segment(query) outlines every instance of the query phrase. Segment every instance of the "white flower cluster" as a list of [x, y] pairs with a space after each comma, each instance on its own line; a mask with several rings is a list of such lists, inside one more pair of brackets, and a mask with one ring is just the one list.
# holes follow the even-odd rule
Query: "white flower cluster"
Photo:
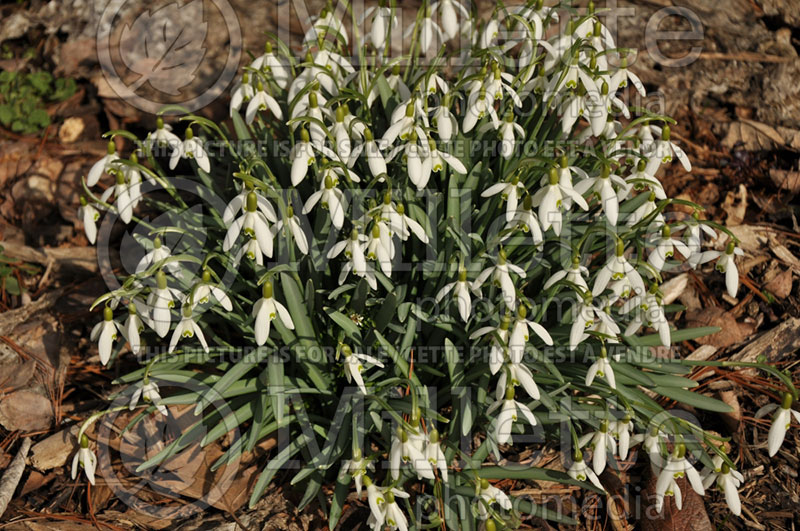
[[[689, 158], [672, 139], [669, 118], [648, 114], [636, 118], [621, 96], [628, 84], [644, 96], [644, 85], [628, 67], [629, 53], [619, 49], [591, 6], [585, 15], [548, 8], [540, 1], [496, 10], [489, 21], [474, 20], [458, 0], [442, 0], [424, 7], [403, 34], [410, 39], [410, 54], [394, 57], [388, 44], [399, 25], [394, 9], [381, 4], [364, 12], [355, 40], [330, 6], [310, 22], [299, 62], [272, 43], [248, 66], [232, 93], [229, 111], [234, 123], [255, 134], [285, 135], [292, 148], [259, 166], [235, 151], [241, 171], [221, 218], [221, 245], [213, 252], [245, 279], [259, 275], [260, 294], [239, 290], [230, 297], [204, 259], [201, 278], [192, 278], [158, 236], [138, 265], [128, 292], [108, 297], [103, 319], [92, 332], [104, 364], [111, 358], [119, 331], [136, 354], [141, 350], [145, 326], [162, 339], [172, 330], [169, 353], [183, 340], [195, 338], [207, 353], [212, 349], [197, 306], [210, 305], [238, 315], [243, 335], [259, 346], [277, 344], [298, 325], [297, 316], [274, 296], [277, 276], [268, 269], [282, 250], [303, 263], [324, 262], [319, 289], [333, 299], [362, 282], [376, 299], [413, 280], [397, 265], [416, 262], [435, 252], [445, 268], [436, 280], [435, 300], [456, 312], [427, 316], [445, 330], [464, 329], [463, 343], [487, 346], [486, 382], [494, 378], [494, 403], [481, 404], [493, 447], [509, 443], [524, 423], [537, 427], [537, 410], [547, 394], [537, 382], [542, 366], [525, 358], [532, 349], [564, 346], [572, 353], [593, 352], [592, 363], [576, 367], [577, 380], [567, 387], [610, 399], [625, 417], [605, 420], [577, 439], [570, 477], [597, 485], [610, 455], [625, 461], [631, 448], [642, 443], [658, 472], [658, 510], [670, 494], [681, 508], [681, 494], [676, 479], [685, 476], [698, 494], [716, 482], [737, 515], [740, 475], [719, 457], [703, 479], [686, 459], [685, 445], [661, 432], [634, 433], [647, 422], [616, 399], [621, 383], [615, 371], [625, 339], [650, 326], [664, 347], [672, 344], [672, 333], [659, 288], [663, 272], [715, 262], [732, 297], [737, 295], [739, 278], [734, 257], [741, 253], [732, 238], [723, 251], [705, 251], [703, 238], [717, 239], [713, 226], [696, 215], [672, 223], [663, 212], [669, 204], [657, 174], [675, 158], [690, 172]], [[390, 476], [383, 488], [373, 484], [374, 464], [356, 447], [342, 470], [367, 490], [373, 528], [407, 529], [408, 522], [396, 499], [409, 497], [401, 484], [410, 477], [446, 483], [454, 452], [447, 453], [447, 438], [432, 428], [438, 420], [414, 406], [387, 443]], [[116, 179], [97, 200], [81, 200], [88, 240], [95, 242], [100, 209], [114, 211], [125, 224], [131, 221], [141, 196], [142, 177], [166, 188], [164, 177], [139, 163], [139, 158], [152, 159], [155, 146], [169, 147], [169, 169], [186, 159], [200, 176], [229, 180], [230, 164], [214, 164], [192, 125], [211, 131], [201, 120], [192, 120], [181, 141], [159, 117], [156, 128], [126, 162], [111, 140], [108, 154], [92, 167], [85, 185], [92, 188], [105, 173]], [[395, 367], [343, 342], [339, 321], [329, 339], [343, 359], [338, 369], [368, 400]], [[512, 508], [507, 495], [484, 479], [475, 482], [477, 517], [490, 522]], [[544, 303], [532, 303], [538, 292], [570, 302], [567, 318], [553, 321]], [[140, 397], [166, 415], [156, 383], [145, 378], [130, 404], [135, 408]], [[771, 454], [777, 451], [790, 418], [791, 402], [782, 406], [769, 440]], [[449, 197], [462, 188], [472, 195], [466, 213], [476, 220], [469, 234], [457, 224], [463, 208]], [[422, 200], [429, 193], [444, 200], [446, 215], [427, 214]], [[114, 320], [114, 308], [125, 298], [129, 313], [123, 324]], [[428, 384], [411, 381], [416, 396], [428, 396]], [[475, 147], [494, 146], [491, 154], [474, 158]], [[556, 152], [534, 151], [546, 141], [552, 141]], [[490, 301], [488, 312], [477, 307], [475, 298]], [[583, 458], [586, 445], [592, 452], [591, 467]], [[547, 251], [567, 247], [566, 265], [560, 253]]]

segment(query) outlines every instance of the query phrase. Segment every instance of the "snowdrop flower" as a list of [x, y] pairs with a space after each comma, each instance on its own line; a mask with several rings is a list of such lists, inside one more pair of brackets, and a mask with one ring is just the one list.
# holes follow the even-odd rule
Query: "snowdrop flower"
[[158, 385], [154, 382], [146, 378], [142, 386], [137, 388], [131, 397], [129, 405], [129, 409], [132, 410], [136, 408], [140, 399], [144, 400], [145, 403], [154, 405], [159, 413], [165, 416], [168, 415], [167, 407], [161, 403], [161, 397]]
[[531, 399], [538, 400], [540, 397], [540, 393], [529, 368], [522, 363], [506, 363], [497, 383], [496, 396], [497, 400], [503, 398], [505, 391], [510, 385], [515, 387], [521, 385]]
[[[647, 200], [634, 210], [628, 218], [626, 224], [628, 227], [633, 226], [641, 222], [652, 215], [657, 209], [655, 192], [651, 191]], [[659, 212], [652, 220], [648, 227], [648, 231], [652, 232], [661, 228], [665, 223], [663, 215]]]
[[480, 33], [479, 44], [480, 48], [484, 49], [488, 49], [495, 45], [499, 34], [499, 23], [495, 17], [492, 17], [486, 24], [481, 34]]
[[408, 140], [412, 133], [416, 133], [416, 138], [425, 138], [425, 134], [422, 128], [417, 125], [416, 120], [417, 113], [423, 120], [423, 124], [427, 127], [425, 123], [427, 120], [418, 101], [414, 100], [407, 103], [398, 105], [392, 116], [392, 125], [386, 130], [382, 139], [382, 147], [390, 146], [398, 138], [403, 141]]
[[400, 64], [395, 64], [390, 75], [386, 79], [387, 83], [392, 91], [399, 96], [400, 101], [404, 102], [410, 100], [411, 92], [410, 90], [403, 80], [403, 78], [400, 74]]
[[501, 368], [505, 358], [505, 353], [509, 336], [510, 318], [508, 315], [504, 315], [497, 326], [489, 326], [480, 328], [472, 333], [469, 337], [470, 341], [489, 333], [491, 337], [491, 347], [489, 363], [491, 373], [496, 374]]
[[683, 222], [685, 229], [684, 236], [684, 240], [691, 254], [688, 261], [692, 268], [696, 268], [702, 255], [703, 239], [703, 233], [712, 240], [717, 239], [717, 233], [709, 225], [702, 223], [697, 212], [696, 212]]
[[450, 142], [454, 135], [458, 133], [458, 123], [456, 119], [450, 111], [449, 107], [450, 103], [450, 97], [449, 94], [444, 97], [442, 104], [437, 107], [433, 114], [433, 122], [437, 129], [437, 133], [439, 140], [446, 143]]
[[507, 386], [504, 399], [496, 400], [487, 410], [487, 415], [492, 414], [495, 410], [500, 409], [500, 412], [497, 418], [495, 428], [495, 436], [498, 444], [505, 444], [510, 440], [514, 422], [518, 421], [518, 413], [521, 412], [531, 426], [537, 426], [537, 420], [529, 408], [524, 404], [514, 399], [515, 391], [513, 386]]
[[669, 126], [665, 125], [662, 130], [656, 126], [650, 126], [653, 130], [661, 132], [661, 138], [655, 141], [653, 148], [653, 154], [648, 161], [647, 170], [649, 174], [655, 174], [662, 163], [668, 163], [672, 161], [673, 155], [678, 158], [687, 173], [691, 171], [691, 164], [685, 152], [676, 144], [670, 140], [671, 131]]
[[210, 172], [210, 160], [203, 146], [201, 139], [194, 137], [192, 127], [187, 127], [185, 134], [185, 140], [176, 146], [171, 155], [169, 165], [170, 170], [176, 168], [179, 159], [194, 159], [200, 168], [206, 172]]
[[156, 147], [165, 147], [174, 148], [182, 142], [176, 134], [172, 133], [172, 128], [169, 124], [165, 124], [162, 117], [158, 116], [156, 120], [156, 130], [149, 133], [148, 134], [146, 142], [149, 144], [151, 151]]
[[307, 255], [309, 251], [309, 246], [307, 237], [302, 227], [298, 218], [295, 214], [293, 206], [288, 206], [285, 219], [279, 220], [271, 229], [274, 237], [278, 235], [284, 227], [288, 227], [291, 236], [301, 253]]
[[378, 6], [372, 6], [366, 9], [361, 18], [360, 25], [372, 14], [371, 24], [370, 41], [375, 49], [382, 53], [387, 43], [388, 30], [397, 26], [397, 18], [393, 13], [391, 8], [385, 7], [382, 3]]
[[584, 210], [588, 210], [588, 205], [582, 196], [570, 187], [565, 186], [560, 184], [559, 174], [557, 168], [552, 168], [549, 175], [549, 184], [536, 192], [533, 197], [533, 206], [538, 206], [538, 215], [543, 231], [547, 231], [551, 226], [556, 235], [560, 235], [562, 228], [562, 209], [564, 206], [562, 201], [565, 196], [570, 198], [579, 206]]
[[607, 353], [606, 347], [602, 346], [599, 355], [595, 361], [589, 368], [586, 375], [584, 383], [587, 386], [591, 386], [596, 376], [603, 377], [607, 380], [609, 387], [616, 389], [615, 375]]
[[521, 278], [526, 278], [526, 272], [521, 268], [511, 263], [507, 259], [506, 253], [502, 248], [498, 254], [495, 265], [489, 267], [483, 270], [478, 276], [473, 284], [474, 289], [479, 289], [484, 282], [491, 277], [493, 283], [497, 286], [501, 288], [506, 305], [509, 309], [513, 309], [516, 299], [516, 289], [510, 275], [512, 272], [516, 274]]
[[395, 252], [390, 230], [386, 222], [379, 221], [374, 223], [371, 233], [366, 245], [366, 254], [367, 259], [377, 261], [380, 266], [381, 271], [387, 276], [391, 276], [392, 266], [392, 261]]
[[211, 295], [227, 312], [231, 312], [233, 308], [231, 300], [222, 288], [212, 283], [211, 275], [209, 271], [204, 269], [201, 278], [201, 282], [196, 285], [193, 292], [192, 299], [193, 306], [204, 304], [208, 302]]
[[621, 88], [627, 87], [629, 80], [643, 98], [646, 94], [645, 88], [639, 77], [628, 69], [628, 57], [623, 55], [619, 69], [612, 75], [609, 84], [609, 89], [611, 93], [615, 93]]
[[285, 328], [290, 330], [294, 330], [294, 325], [291, 316], [285, 306], [273, 298], [273, 286], [271, 281], [267, 280], [262, 287], [262, 298], [257, 301], [253, 308], [253, 314], [255, 318], [255, 322], [254, 329], [256, 342], [259, 346], [264, 345], [269, 335], [271, 323], [274, 319], [278, 318]]
[[463, 132], [467, 133], [473, 129], [478, 122], [485, 116], [489, 116], [496, 129], [501, 125], [494, 107], [494, 100], [487, 97], [486, 89], [482, 89], [470, 95], [462, 126]]
[[461, 24], [458, 19], [460, 15], [467, 22], [470, 17], [468, 10], [457, 0], [442, 0], [433, 3], [431, 6], [431, 12], [439, 11], [442, 27], [448, 40], [455, 38], [459, 33], [461, 28]]
[[307, 175], [308, 169], [315, 161], [315, 157], [314, 150], [311, 143], [308, 131], [304, 128], [301, 128], [301, 140], [293, 146], [290, 156], [292, 161], [291, 168], [291, 184], [295, 187], [301, 183]]
[[[283, 89], [286, 88], [291, 78], [291, 71], [287, 64], [276, 56], [273, 51], [272, 43], [266, 41], [265, 46], [265, 53], [253, 60], [249, 67], [255, 70], [260, 70], [267, 68], [278, 86]], [[243, 75], [243, 84], [247, 82]], [[252, 89], [250, 96], [252, 98]], [[244, 75], [248, 75], [246, 71]]]
[[585, 293], [578, 301], [573, 310], [574, 318], [570, 332], [569, 347], [572, 352], [580, 343], [588, 337], [585, 331], [593, 327], [595, 323], [595, 319], [601, 318], [603, 314], [602, 310], [593, 305], [593, 296], [589, 293]]
[[503, 510], [512, 510], [512, 504], [510, 498], [500, 489], [491, 485], [486, 479], [482, 479], [477, 486], [476, 494], [480, 499], [477, 506], [480, 519], [487, 519], [489, 514], [486, 506], [491, 506], [495, 504], [499, 505]]
[[457, 281], [445, 285], [437, 294], [435, 298], [436, 302], [438, 303], [451, 292], [453, 293], [453, 298], [457, 301], [459, 314], [464, 322], [467, 322], [470, 318], [472, 306], [470, 291], [480, 296], [480, 291], [474, 289], [473, 285], [467, 280], [467, 271], [462, 267], [459, 271], [459, 276]]
[[656, 199], [661, 200], [666, 199], [666, 195], [660, 182], [654, 175], [647, 172], [647, 164], [645, 160], [640, 160], [637, 164], [636, 170], [629, 175], [626, 179], [626, 187], [620, 193], [624, 192], [625, 196], [620, 198], [621, 201], [628, 195], [631, 189], [638, 191], [643, 191], [648, 189], [655, 193]]
[[97, 233], [97, 222], [100, 218], [100, 213], [92, 204], [88, 202], [85, 196], [81, 195], [80, 198], [80, 206], [78, 210], [78, 216], [82, 221], [84, 226], [84, 230], [88, 240], [92, 244], [96, 243]]
[[433, 161], [428, 152], [425, 146], [417, 143], [418, 135], [416, 131], [412, 131], [410, 134], [406, 143], [398, 146], [390, 152], [387, 161], [391, 161], [398, 153], [402, 152], [406, 163], [409, 180], [416, 186], [418, 190], [422, 190], [426, 187], [431, 175]]
[[661, 302], [657, 296], [658, 288], [654, 283], [650, 290], [627, 301], [623, 305], [620, 312], [624, 314], [631, 312], [635, 308], [639, 308], [639, 313], [629, 324], [625, 331], [625, 335], [631, 335], [637, 332], [642, 325], [646, 324], [655, 328], [658, 333], [662, 346], [669, 346], [671, 343], [671, 335], [668, 321], [665, 316]]
[[[163, 245], [160, 237], [156, 236], [153, 240], [153, 248], [142, 257], [136, 266], [135, 273], [141, 275], [154, 265], [158, 264], [172, 256], [169, 248]], [[180, 279], [184, 276], [179, 263], [176, 261], [171, 261], [162, 265], [176, 278]]]
[[395, 489], [391, 489], [385, 493], [384, 521], [385, 525], [388, 525], [392, 530], [397, 529], [401, 531], [408, 531], [408, 523], [405, 515], [400, 508], [395, 499]]
[[236, 86], [233, 90], [229, 107], [229, 114], [232, 118], [235, 112], [239, 112], [244, 102], [251, 101], [255, 94], [255, 90], [249, 78], [250, 72], [245, 71], [240, 82]]
[[674, 256], [674, 250], [677, 248], [684, 257], [690, 257], [691, 252], [687, 246], [682, 242], [671, 237], [671, 231], [668, 225], [663, 225], [661, 237], [656, 239], [655, 247], [649, 256], [648, 262], [655, 270], [660, 272], [663, 270], [666, 260]]
[[448, 482], [448, 466], [439, 437], [439, 433], [436, 429], [432, 429], [428, 436], [428, 440], [425, 446], [425, 456], [432, 469], [438, 469], [444, 482]]
[[525, 348], [525, 346], [529, 340], [530, 331], [534, 332], [546, 345], [553, 346], [553, 341], [547, 330], [541, 324], [526, 319], [527, 315], [527, 308], [524, 304], [520, 304], [517, 310], [517, 316], [510, 335], [509, 342], [509, 352], [512, 363], [518, 364], [521, 363]]
[[367, 470], [374, 470], [374, 464], [363, 457], [360, 449], [356, 449], [353, 454], [352, 459], [344, 461], [342, 468], [343, 472], [351, 475], [356, 485], [357, 495], [360, 495], [362, 488], [362, 483], [370, 478], [366, 477]]
[[423, 243], [428, 244], [429, 238], [422, 226], [415, 220], [408, 216], [405, 212], [405, 208], [403, 204], [398, 204], [395, 210], [395, 214], [390, 219], [390, 228], [399, 235], [402, 241], [406, 241], [412, 233]]
[[291, 113], [291, 118], [296, 119], [306, 115], [309, 119], [307, 121], [312, 145], [320, 151], [327, 140], [327, 134], [321, 123], [326, 123], [329, 113], [329, 111], [320, 107], [320, 99], [324, 99], [313, 89], [306, 94], [307, 107], [302, 101], [295, 105]]
[[337, 229], [341, 229], [344, 223], [345, 216], [346, 202], [343, 192], [334, 186], [334, 180], [330, 175], [326, 175], [323, 180], [321, 188], [309, 196], [301, 212], [305, 215], [309, 214], [316, 205], [320, 202], [323, 209], [328, 210], [332, 224]]
[[259, 81], [257, 85], [257, 90], [250, 101], [245, 114], [245, 120], [247, 124], [251, 124], [255, 118], [257, 112], [264, 111], [269, 109], [278, 121], [283, 119], [283, 113], [276, 99], [267, 93], [264, 89], [263, 84]]
[[567, 474], [571, 477], [576, 480], [585, 482], [587, 479], [593, 484], [600, 489], [605, 490], [594, 471], [587, 465], [583, 454], [580, 450], [576, 450], [573, 457], [573, 463], [567, 471]]
[[592, 296], [598, 296], [605, 290], [610, 280], [619, 281], [627, 277], [636, 294], [642, 295], [645, 291], [645, 287], [643, 279], [636, 269], [624, 256], [625, 250], [624, 242], [621, 240], [617, 240], [615, 251], [615, 256], [610, 259], [599, 272], [595, 280], [592, 291]]
[[776, 455], [784, 441], [785, 435], [791, 424], [792, 416], [800, 424], [800, 412], [791, 408], [794, 399], [790, 393], [785, 393], [781, 404], [772, 404], [762, 407], [756, 414], [757, 419], [775, 410], [776, 412], [773, 417], [768, 437], [768, 452], [770, 457]]
[[377, 282], [374, 270], [371, 265], [367, 263], [364, 248], [364, 243], [368, 238], [364, 235], [360, 235], [355, 227], [351, 232], [351, 236], [348, 239], [338, 242], [330, 249], [326, 255], [328, 259], [332, 259], [344, 252], [345, 256], [348, 260], [343, 267], [339, 276], [339, 285], [343, 284], [346, 278], [351, 271], [357, 276], [364, 278], [372, 289], [377, 289]]
[[438, 42], [441, 43], [445, 41], [444, 34], [439, 26], [431, 17], [431, 9], [427, 8], [418, 28], [414, 25], [410, 25], [404, 34], [405, 39], [409, 37], [416, 28], [418, 35], [420, 47], [420, 53], [427, 56], [430, 51], [431, 46]]
[[335, 15], [335, 10], [325, 7], [317, 18], [313, 16], [308, 19], [314, 22], [305, 34], [303, 40], [303, 44], [324, 40], [328, 32], [334, 33], [334, 40], [340, 37], [344, 40], [346, 44], [349, 43], [347, 32], [343, 26], [341, 17]]
[[609, 428], [611, 433], [618, 440], [618, 455], [621, 460], [626, 460], [628, 455], [629, 449], [644, 440], [644, 434], [632, 434], [634, 425], [630, 415], [626, 415], [622, 419], [612, 422]]
[[499, 193], [504, 201], [506, 201], [506, 221], [510, 221], [514, 216], [519, 204], [519, 197], [525, 195], [526, 191], [524, 184], [520, 182], [519, 176], [516, 173], [509, 182], [503, 182], [494, 184], [481, 193], [481, 197], [490, 197]]
[[682, 499], [681, 492], [676, 480], [685, 476], [696, 493], [702, 496], [705, 492], [701, 478], [698, 471], [685, 459], [686, 449], [683, 444], [677, 444], [674, 452], [669, 458], [666, 464], [660, 473], [656, 483], [656, 501], [655, 505], [657, 513], [661, 513], [663, 509], [665, 496], [674, 496], [677, 508], [682, 509]]
[[383, 175], [387, 173], [387, 168], [386, 161], [381, 152], [381, 150], [370, 129], [364, 129], [365, 142], [355, 147], [351, 153], [348, 163], [348, 167], [352, 167], [355, 163], [359, 155], [364, 154], [371, 174], [375, 178], [379, 178], [383, 183]]
[[725, 252], [713, 251], [705, 251], [697, 260], [698, 264], [702, 264], [717, 259], [715, 266], [716, 270], [725, 274], [725, 278], [727, 291], [730, 296], [735, 298], [738, 291], [739, 281], [739, 273], [734, 258], [737, 255], [741, 256], [745, 253], [731, 240], [727, 246]]
[[135, 303], [130, 303], [128, 306], [129, 313], [121, 329], [124, 337], [126, 338], [130, 345], [131, 350], [134, 355], [138, 355], [140, 353], [141, 345], [140, 334], [144, 329], [144, 325], [138, 313]]
[[588, 275], [588, 269], [580, 264], [580, 258], [576, 256], [572, 260], [570, 267], [556, 272], [548, 278], [543, 287], [544, 290], [550, 289], [554, 285], [562, 280], [565, 280], [572, 283], [581, 288], [584, 292], [588, 290], [588, 286], [584, 278], [585, 275]]
[[727, 505], [734, 515], [740, 516], [741, 512], [741, 504], [738, 492], [739, 487], [744, 481], [744, 477], [740, 472], [733, 469], [717, 454], [711, 459], [715, 467], [711, 470], [706, 469], [707, 473], [703, 479], [703, 486], [706, 490], [715, 483], [719, 490], [724, 493]]
[[438, 150], [435, 141], [429, 137], [428, 142], [429, 146], [426, 155], [431, 159], [431, 170], [436, 173], [438, 173], [443, 169], [445, 162], [454, 172], [464, 175], [467, 173], [467, 169], [459, 159], [448, 153], [444, 152]]
[[613, 185], [623, 186], [627, 185], [622, 178], [615, 174], [612, 175], [609, 167], [605, 165], [600, 175], [579, 182], [574, 188], [575, 192], [582, 195], [590, 191], [594, 192], [598, 196], [600, 200], [601, 207], [611, 225], [616, 226], [619, 213], [619, 204], [617, 195]]
[[110, 170], [119, 168], [119, 163], [114, 162], [120, 157], [116, 149], [116, 146], [112, 138], [110, 139], [107, 145], [107, 154], [95, 163], [90, 170], [88, 174], [86, 184], [90, 187], [96, 185], [102, 175], [110, 172]]
[[389, 457], [390, 461], [390, 465], [391, 475], [394, 480], [398, 480], [401, 462], [410, 463], [417, 473], [419, 477], [429, 479], [434, 479], [433, 469], [423, 453], [422, 443], [425, 441], [418, 437], [411, 437], [403, 427], [399, 427], [394, 435]]
[[500, 152], [503, 157], [507, 159], [511, 158], [515, 151], [515, 147], [517, 143], [517, 137], [524, 141], [525, 133], [523, 128], [513, 120], [513, 115], [508, 113], [499, 128], [499, 134], [502, 140], [501, 141]]
[[156, 274], [156, 288], [151, 290], [147, 300], [147, 304], [151, 309], [151, 317], [153, 324], [153, 328], [160, 337], [164, 337], [170, 329], [171, 323], [171, 310], [175, 305], [175, 300], [181, 300], [182, 296], [177, 289], [168, 287], [166, 276], [163, 271], [159, 270]]
[[77, 476], [79, 468], [83, 468], [86, 475], [91, 485], [95, 485], [95, 474], [97, 463], [97, 457], [89, 448], [89, 442], [88, 438], [85, 434], [81, 433], [80, 438], [80, 449], [73, 458], [71, 472], [71, 477], [74, 481]]
[[255, 192], [251, 186], [243, 183], [241, 190], [226, 206], [222, 217], [224, 225], [230, 225], [239, 213], [246, 213], [247, 198], [252, 191], [255, 195], [256, 205], [259, 210], [269, 222], [274, 223], [277, 221], [277, 215], [273, 206], [266, 197], [260, 194]]
[[107, 202], [113, 193], [114, 197], [114, 204], [119, 214], [120, 220], [127, 224], [132, 220], [133, 210], [135, 203], [130, 192], [130, 185], [120, 168], [113, 168], [109, 170], [115, 177], [115, 185], [110, 187], [104, 191], [100, 198], [100, 202]]
[[348, 383], [355, 381], [364, 396], [367, 394], [366, 388], [361, 374], [364, 369], [364, 364], [370, 364], [382, 368], [384, 367], [383, 363], [371, 356], [360, 353], [354, 353], [348, 345], [343, 345], [341, 350], [345, 358], [344, 365], [344, 370]]
[[90, 338], [93, 341], [98, 341], [98, 351], [101, 363], [106, 366], [110, 358], [114, 342], [117, 338], [117, 333], [119, 325], [113, 318], [113, 311], [110, 307], [106, 306], [103, 313], [104, 320], [96, 324], [91, 331]]
[[255, 192], [251, 191], [247, 193], [244, 203], [245, 208], [243, 214], [231, 222], [224, 239], [223, 244], [223, 251], [229, 251], [242, 233], [244, 233], [250, 237], [256, 239], [260, 249], [266, 257], [271, 257], [273, 253], [273, 244], [272, 233], [266, 216], [259, 206], [258, 196]]
[[592, 465], [594, 471], [598, 476], [602, 473], [606, 466], [607, 462], [607, 454], [609, 450], [612, 455], [616, 453], [616, 442], [609, 432], [609, 422], [606, 420], [602, 420], [598, 431], [586, 433], [579, 439], [578, 443], [581, 448], [588, 443], [590, 448], [593, 450]]
[[[505, 229], [508, 230], [515, 228], [531, 236], [533, 243], [537, 246], [543, 242], [543, 236], [539, 221], [533, 209], [532, 198], [530, 195], [526, 195], [522, 203], [522, 207], [517, 209], [513, 214], [512, 218], [508, 221]], [[504, 241], [511, 236], [511, 232], [500, 239]]]
[[189, 338], [196, 335], [206, 353], [210, 351], [204, 336], [202, 329], [193, 318], [192, 305], [185, 303], [182, 308], [182, 318], [174, 330], [170, 340], [168, 351], [170, 354], [174, 351], [179, 341], [184, 338]]

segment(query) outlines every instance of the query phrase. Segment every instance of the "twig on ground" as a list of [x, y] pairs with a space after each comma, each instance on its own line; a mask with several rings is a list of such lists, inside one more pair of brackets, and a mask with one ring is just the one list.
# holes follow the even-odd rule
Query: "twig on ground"
[[0, 517], [3, 515], [19, 483], [26, 465], [25, 461], [31, 446], [31, 439], [25, 436], [22, 440], [21, 445], [16, 455], [4, 473], [0, 482]]

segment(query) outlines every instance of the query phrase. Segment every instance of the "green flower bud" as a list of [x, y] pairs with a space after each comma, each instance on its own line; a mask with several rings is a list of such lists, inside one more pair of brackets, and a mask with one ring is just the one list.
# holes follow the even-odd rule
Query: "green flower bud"
[[266, 280], [262, 286], [262, 294], [263, 298], [268, 299], [273, 297], [273, 286], [271, 282], [272, 281]]
[[104, 313], [103, 313], [105, 322], [106, 321], [112, 321], [113, 319], [113, 310], [109, 306], [105, 306], [107, 307], [104, 307]]

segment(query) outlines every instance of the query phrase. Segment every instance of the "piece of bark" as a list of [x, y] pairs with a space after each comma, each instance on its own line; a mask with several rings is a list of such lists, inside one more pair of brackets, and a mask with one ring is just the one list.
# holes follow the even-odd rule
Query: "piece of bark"
[[77, 439], [76, 437], [79, 430], [79, 426], [74, 426], [70, 428], [62, 430], [35, 444], [32, 449], [30, 461], [33, 467], [41, 471], [45, 471], [63, 466], [67, 463], [69, 457], [78, 451]]

